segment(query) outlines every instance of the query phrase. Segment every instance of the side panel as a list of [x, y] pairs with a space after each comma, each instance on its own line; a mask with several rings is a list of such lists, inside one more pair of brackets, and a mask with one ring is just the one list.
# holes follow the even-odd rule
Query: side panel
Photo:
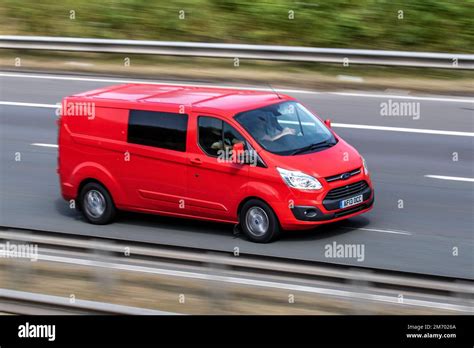
[[[60, 119], [59, 154], [58, 169], [62, 194], [65, 199], [73, 199], [77, 198], [79, 186], [82, 181], [89, 178], [98, 180], [104, 183], [111, 193], [117, 205], [122, 205], [125, 201], [124, 192], [120, 183], [120, 174], [123, 163], [123, 145], [126, 138], [126, 123], [128, 111], [123, 109], [116, 109], [104, 107], [97, 107], [92, 103], [82, 105], [82, 111], [78, 106], [75, 111], [64, 112]], [[81, 101], [75, 100], [76, 104]], [[63, 101], [63, 109], [65, 104]]]
[[122, 183], [127, 195], [128, 205], [131, 207], [137, 207], [160, 211], [165, 211], [182, 213], [180, 206], [186, 193], [185, 177], [186, 175], [186, 153], [131, 144], [127, 144], [126, 155], [130, 158], [124, 161], [123, 166], [123, 170], [120, 174]]
[[[152, 120], [157, 126], [163, 127], [161, 133], [152, 129], [138, 129], [133, 132], [137, 136], [146, 136], [151, 145], [143, 145], [130, 142], [126, 143], [120, 178], [127, 196], [128, 207], [152, 210], [159, 212], [166, 212], [183, 213], [182, 209], [186, 192], [186, 154], [184, 146], [178, 150], [174, 150], [160, 147], [169, 145], [160, 145], [160, 141], [169, 142], [173, 142], [173, 128], [166, 128], [158, 114], [146, 111], [144, 117], [142, 113], [137, 114], [145, 120]], [[178, 110], [167, 108], [163, 104], [157, 111], [155, 106], [154, 112], [159, 112], [169, 122], [174, 123], [178, 118], [186, 131], [186, 123], [187, 115], [183, 113], [177, 113]], [[129, 118], [134, 116], [131, 111]], [[127, 128], [127, 133], [132, 128]]]

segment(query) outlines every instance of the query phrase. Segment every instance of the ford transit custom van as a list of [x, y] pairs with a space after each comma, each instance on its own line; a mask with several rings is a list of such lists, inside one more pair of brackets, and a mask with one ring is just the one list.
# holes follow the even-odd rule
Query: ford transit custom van
[[200, 219], [237, 224], [251, 241], [265, 243], [276, 239], [282, 231], [310, 229], [318, 225], [349, 218], [369, 211], [373, 206], [374, 192], [366, 162], [360, 154], [332, 130], [329, 121], [324, 121], [292, 97], [272, 92], [153, 84], [122, 84], [77, 94], [63, 99], [59, 124], [58, 170], [62, 195], [67, 200], [74, 200], [87, 221], [94, 224], [109, 224], [119, 210], [157, 214], [183, 218]]

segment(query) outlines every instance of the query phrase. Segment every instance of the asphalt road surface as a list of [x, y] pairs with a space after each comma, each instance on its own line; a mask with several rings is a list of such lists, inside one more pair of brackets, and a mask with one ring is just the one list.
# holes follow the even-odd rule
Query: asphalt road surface
[[[378, 94], [369, 92], [340, 93], [297, 91], [281, 91], [297, 98], [324, 118], [331, 118], [336, 132], [357, 148], [367, 160], [376, 190], [376, 202], [373, 210], [364, 215], [309, 231], [285, 233], [281, 240], [265, 245], [250, 243], [243, 236], [233, 235], [233, 226], [128, 213], [121, 215], [116, 223], [105, 226], [95, 226], [87, 223], [61, 199], [56, 171], [57, 139], [54, 106], [63, 96], [113, 84], [113, 78], [7, 73], [0, 73], [0, 166], [0, 224], [5, 226], [30, 228], [84, 235], [200, 248], [233, 252], [237, 246], [242, 254], [256, 254], [420, 273], [474, 279], [474, 222], [474, 194], [473, 137], [474, 99], [445, 96], [425, 96]], [[364, 245], [364, 259], [324, 257], [325, 245], [334, 243]], [[382, 104], [391, 102], [420, 103], [411, 105], [419, 108], [419, 118], [415, 115], [401, 117], [381, 115]]]

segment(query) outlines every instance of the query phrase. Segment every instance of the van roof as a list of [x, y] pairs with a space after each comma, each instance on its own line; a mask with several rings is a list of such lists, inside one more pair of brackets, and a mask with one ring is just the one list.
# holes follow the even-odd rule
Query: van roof
[[72, 97], [92, 99], [96, 102], [111, 104], [117, 103], [121, 104], [124, 102], [146, 104], [167, 104], [191, 106], [195, 111], [214, 110], [219, 110], [231, 114], [264, 106], [283, 100], [290, 100], [294, 99], [288, 96], [268, 91], [260, 91], [239, 89], [185, 86], [181, 85], [151, 84], [120, 84], [94, 90], [73, 95]]

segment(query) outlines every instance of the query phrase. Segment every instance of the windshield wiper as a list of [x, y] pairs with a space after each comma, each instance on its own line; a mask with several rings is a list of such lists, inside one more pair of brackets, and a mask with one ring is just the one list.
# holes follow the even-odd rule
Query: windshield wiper
[[322, 142], [321, 142], [308, 145], [308, 146], [298, 149], [292, 152], [291, 155], [293, 155], [300, 154], [305, 152], [314, 150], [327, 147], [331, 147], [332, 146], [336, 143], [329, 140], [327, 140]]

